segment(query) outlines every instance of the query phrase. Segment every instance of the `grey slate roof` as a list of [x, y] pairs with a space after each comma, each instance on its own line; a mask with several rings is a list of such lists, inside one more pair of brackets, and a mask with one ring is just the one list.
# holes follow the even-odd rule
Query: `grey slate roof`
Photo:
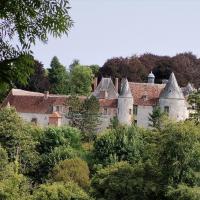
[[128, 78], [124, 79], [126, 78], [122, 79], [121, 84], [121, 88], [120, 95], [118, 96], [123, 97], [133, 98], [132, 93], [129, 86], [129, 83], [127, 79]]
[[184, 95], [185, 96], [187, 96], [191, 94], [192, 92], [196, 91], [196, 90], [191, 83], [188, 83], [186, 87], [181, 88]]
[[174, 73], [171, 73], [170, 77], [168, 81], [168, 82], [163, 90], [160, 95], [160, 98], [164, 98], [165, 100], [165, 98], [178, 99], [184, 99], [184, 96], [181, 89], [178, 84], [176, 79]]
[[95, 90], [94, 89], [93, 95], [98, 98], [100, 98], [101, 93], [100, 95], [100, 93], [103, 91], [107, 92], [108, 96], [107, 98], [110, 99], [117, 99], [118, 97], [118, 93], [115, 88], [115, 87], [111, 78], [102, 78], [101, 82], [100, 82]]

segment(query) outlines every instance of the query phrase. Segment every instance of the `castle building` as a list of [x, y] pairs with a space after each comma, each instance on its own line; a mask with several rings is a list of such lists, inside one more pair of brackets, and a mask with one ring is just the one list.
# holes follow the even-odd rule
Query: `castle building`
[[[94, 90], [92, 94], [98, 99], [100, 106], [101, 120], [102, 118], [100, 129], [104, 129], [110, 125], [110, 120], [116, 116], [121, 124], [131, 125], [133, 123], [140, 127], [149, 128], [149, 115], [158, 105], [162, 111], [168, 113], [169, 118], [176, 121], [188, 119], [191, 106], [187, 102], [187, 98], [190, 93], [194, 91], [194, 89], [190, 83], [185, 88], [180, 88], [175, 77], [174, 73], [172, 73], [168, 81], [163, 84], [155, 84], [155, 75], [151, 72], [148, 76], [148, 80], [147, 83], [140, 83], [130, 82], [125, 78], [121, 80], [120, 89], [119, 86], [119, 81], [117, 77], [114, 84], [111, 78], [102, 78], [99, 84], [97, 84], [97, 78], [94, 82]], [[0, 107], [11, 106], [15, 107], [20, 116], [27, 121], [35, 123], [42, 126], [46, 126], [50, 125], [59, 126], [70, 123], [69, 122], [65, 114], [69, 112], [69, 107], [66, 103], [69, 96], [63, 95], [54, 95], [47, 92], [45, 93], [32, 92], [16, 89], [12, 89]], [[88, 97], [80, 96], [80, 99], [83, 100]]]

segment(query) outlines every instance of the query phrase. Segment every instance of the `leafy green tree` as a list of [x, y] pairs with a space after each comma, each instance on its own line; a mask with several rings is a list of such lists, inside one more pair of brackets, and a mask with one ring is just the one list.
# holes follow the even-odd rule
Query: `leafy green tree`
[[133, 163], [137, 163], [141, 158], [143, 149], [143, 142], [139, 129], [133, 126], [131, 127], [123, 127], [123, 126], [116, 129], [108, 130], [107, 132], [95, 140], [94, 145], [93, 151], [94, 157], [97, 161], [97, 163], [105, 165], [121, 161], [128, 161]]
[[79, 158], [71, 158], [73, 159], [64, 160], [60, 162], [53, 168], [52, 173], [52, 180], [57, 182], [61, 182], [62, 181], [66, 183], [72, 181], [76, 183], [81, 187], [84, 189], [88, 189], [89, 187], [90, 182], [89, 179], [89, 169], [87, 163]]
[[42, 63], [36, 60], [34, 60], [34, 64], [33, 67], [34, 71], [28, 79], [27, 84], [25, 85], [23, 85], [17, 82], [17, 83], [14, 84], [18, 87], [17, 88], [31, 91], [40, 92], [48, 91], [50, 86], [50, 85], [49, 81], [48, 76]]
[[65, 183], [65, 184], [56, 182], [51, 184], [49, 183], [40, 185], [40, 187], [34, 191], [33, 196], [33, 200], [73, 200], [71, 199], [78, 200], [92, 200], [78, 185], [72, 182]]
[[69, 70], [72, 71], [75, 66], [80, 65], [80, 61], [78, 59], [74, 59], [73, 61], [69, 66]]
[[99, 71], [100, 67], [97, 65], [89, 65], [88, 67], [91, 69], [94, 77], [98, 77], [99, 73]]
[[6, 151], [2, 148], [0, 148], [0, 199], [3, 200], [15, 200], [13, 199], [20, 200], [25, 200], [28, 198], [30, 198], [30, 186], [26, 178], [26, 177], [19, 173], [18, 168], [19, 168], [19, 164], [17, 159], [13, 162], [8, 163], [8, 156]]
[[3, 148], [7, 151], [8, 155], [10, 161], [14, 161], [17, 158], [19, 158], [20, 166], [20, 172], [27, 173], [34, 170], [34, 169], [37, 165], [39, 158], [38, 152], [36, 150], [36, 146], [37, 142], [34, 138], [32, 134], [34, 131], [34, 127], [23, 122], [21, 118], [19, 117], [14, 108], [4, 108], [0, 110], [0, 143]]
[[156, 193], [156, 188], [159, 186], [150, 179], [149, 181], [146, 177], [146, 174], [143, 165], [132, 165], [125, 162], [119, 162], [102, 169], [97, 172], [92, 179], [91, 184], [92, 189], [92, 193], [96, 199], [115, 200], [145, 200], [156, 199], [157, 194]]
[[179, 186], [175, 189], [170, 187], [168, 190], [167, 195], [168, 199], [173, 200], [199, 200], [200, 198], [200, 187], [189, 187], [185, 185], [177, 185]]
[[86, 96], [91, 94], [92, 88], [93, 75], [92, 71], [89, 67], [85, 66], [77, 65], [75, 66], [74, 66], [70, 74], [70, 83], [71, 87], [70, 88], [70, 92], [71, 94], [82, 95]]
[[38, 142], [37, 149], [40, 154], [41, 159], [38, 167], [35, 174], [34, 175], [37, 181], [41, 182], [46, 180], [47, 176], [54, 166], [60, 162], [62, 160], [69, 159], [71, 158], [84, 156], [84, 152], [81, 146], [81, 141], [80, 143], [81, 137], [80, 132], [78, 129], [67, 126], [63, 127], [49, 127], [44, 129], [41, 134], [39, 134], [37, 138]]
[[81, 134], [79, 130], [75, 128], [68, 126], [65, 126], [61, 127], [48, 127], [40, 134], [38, 139], [39, 141], [39, 143], [37, 147], [39, 152], [42, 154], [45, 154], [51, 152], [55, 147], [66, 146], [66, 147], [69, 146], [76, 149], [80, 149], [81, 147]]
[[162, 184], [166, 186], [169, 185], [175, 187], [179, 184], [184, 183], [190, 186], [200, 185], [199, 173], [200, 171], [200, 137], [199, 126], [195, 126], [194, 122], [186, 121], [187, 122], [172, 123], [167, 125], [161, 132], [160, 144], [159, 149], [159, 165], [161, 170], [162, 176]]
[[67, 117], [70, 121], [70, 125], [76, 127], [81, 130], [81, 131], [83, 134], [84, 140], [91, 141], [95, 138], [98, 126], [100, 122], [100, 118], [99, 111], [100, 108], [98, 100], [93, 96], [90, 97], [81, 102], [79, 98], [80, 97], [72, 96], [71, 96], [68, 101], [67, 104], [68, 105], [70, 109], [68, 115], [67, 113]]
[[153, 110], [152, 115], [150, 112], [149, 117], [150, 124], [149, 124], [150, 126], [159, 130], [160, 130], [164, 119], [164, 117], [167, 115], [163, 112], [162, 112], [160, 107], [157, 107]]
[[198, 91], [193, 93], [189, 96], [188, 100], [191, 105], [194, 105], [195, 109], [195, 113], [191, 114], [191, 118], [195, 120], [197, 122], [195, 123], [200, 123], [200, 91]]
[[60, 63], [57, 57], [55, 55], [52, 60], [50, 66], [52, 67], [49, 70], [48, 77], [49, 75], [49, 81], [51, 85], [50, 88], [50, 92], [56, 94], [68, 94], [69, 90], [68, 85], [69, 87], [69, 75], [64, 66], [60, 64]]
[[[68, 12], [70, 8], [68, 0], [52, 0], [48, 1], [30, 0], [27, 1], [23, 0], [2, 0], [0, 6], [0, 25], [1, 29], [0, 48], [0, 82], [6, 82], [10, 84], [14, 77], [14, 81], [17, 77], [18, 81], [26, 81], [30, 74], [31, 68], [26, 62], [30, 62], [30, 58], [29, 55], [33, 53], [30, 51], [31, 45], [35, 44], [37, 39], [43, 42], [47, 42], [49, 34], [55, 37], [61, 37], [62, 34], [67, 34], [68, 30], [73, 24]], [[19, 42], [16, 44], [14, 40], [15, 37], [17, 37]]]

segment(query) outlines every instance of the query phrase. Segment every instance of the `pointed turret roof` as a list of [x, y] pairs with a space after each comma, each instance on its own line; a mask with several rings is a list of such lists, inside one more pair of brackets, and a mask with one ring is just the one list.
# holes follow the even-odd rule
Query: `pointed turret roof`
[[161, 93], [160, 96], [160, 98], [165, 98], [180, 99], [184, 99], [184, 96], [181, 89], [178, 84], [175, 76], [173, 72], [172, 72], [168, 81], [165, 87]]
[[101, 90], [102, 91], [103, 91], [107, 92], [108, 96], [108, 99], [116, 99], [118, 98], [118, 94], [113, 83], [112, 79], [110, 78], [102, 78], [101, 81], [93, 93], [94, 96], [98, 98], [100, 97]]
[[121, 85], [120, 97], [126, 97], [133, 98], [129, 85], [127, 78], [124, 78], [123, 80], [122, 78]]

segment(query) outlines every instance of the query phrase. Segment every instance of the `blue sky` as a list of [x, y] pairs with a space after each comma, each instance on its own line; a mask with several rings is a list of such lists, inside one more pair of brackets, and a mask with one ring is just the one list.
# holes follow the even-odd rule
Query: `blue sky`
[[79, 59], [82, 64], [97, 64], [101, 66], [107, 59], [120, 56], [127, 57], [135, 54], [139, 55], [147, 52], [160, 55], [168, 55], [172, 56], [182, 52], [192, 52], [199, 57], [200, 55], [200, 0], [70, 0], [71, 8], [70, 14], [75, 23], [68, 36], [63, 36], [60, 40], [50, 37], [47, 44], [37, 42], [35, 47], [32, 48], [34, 52], [35, 58], [42, 62], [48, 68], [53, 55], [56, 55], [64, 66], [69, 66], [73, 59]]

